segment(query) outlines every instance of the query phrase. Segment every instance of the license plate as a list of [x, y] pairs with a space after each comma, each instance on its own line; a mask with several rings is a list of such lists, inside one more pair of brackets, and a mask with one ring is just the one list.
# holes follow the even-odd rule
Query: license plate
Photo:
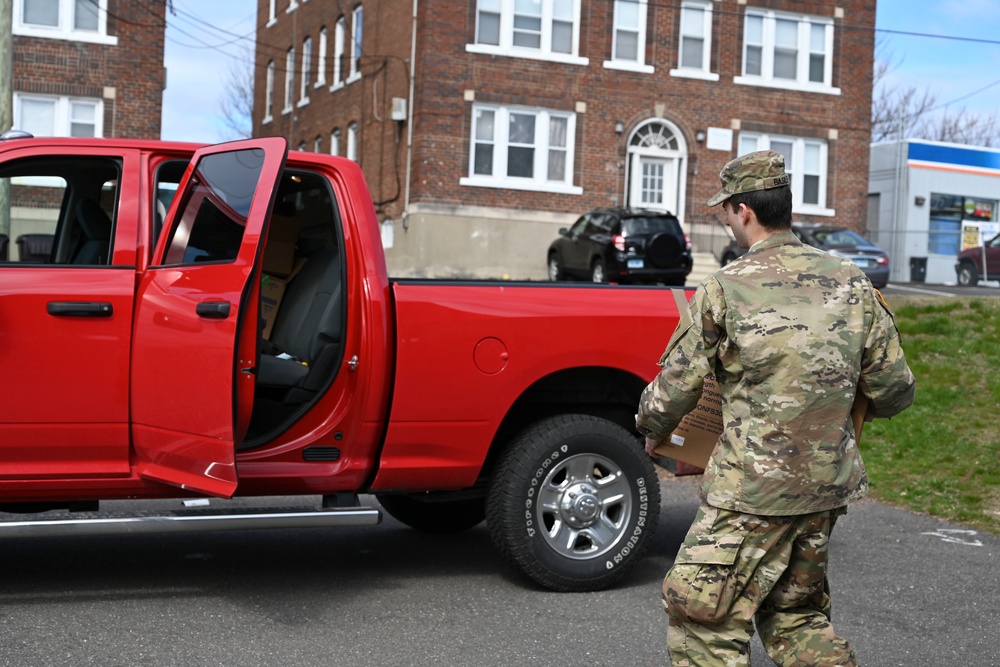
[[869, 266], [869, 260], [864, 258], [855, 258], [854, 261], [859, 267], [863, 267], [865, 268]]
[[636, 269], [644, 267], [644, 259], [628, 259], [627, 262], [627, 267], [631, 269]]

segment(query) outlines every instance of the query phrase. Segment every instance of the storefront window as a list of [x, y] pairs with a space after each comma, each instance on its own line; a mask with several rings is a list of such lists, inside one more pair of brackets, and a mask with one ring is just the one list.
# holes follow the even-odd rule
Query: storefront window
[[932, 193], [931, 198], [928, 245], [928, 251], [933, 254], [956, 255], [961, 249], [961, 221], [992, 222], [997, 221], [997, 201], [979, 198], [956, 195]]

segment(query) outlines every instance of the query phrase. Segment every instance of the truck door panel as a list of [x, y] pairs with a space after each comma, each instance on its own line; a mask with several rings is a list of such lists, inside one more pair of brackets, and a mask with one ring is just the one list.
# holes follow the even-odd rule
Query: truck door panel
[[228, 497], [236, 490], [235, 448], [239, 431], [245, 429], [254, 389], [259, 312], [253, 279], [259, 272], [260, 245], [287, 150], [284, 138], [268, 138], [205, 148], [196, 152], [168, 212], [164, 234], [154, 255], [153, 264], [140, 283], [137, 301], [132, 373], [133, 444], [137, 457], [137, 469], [141, 477], [200, 493]]

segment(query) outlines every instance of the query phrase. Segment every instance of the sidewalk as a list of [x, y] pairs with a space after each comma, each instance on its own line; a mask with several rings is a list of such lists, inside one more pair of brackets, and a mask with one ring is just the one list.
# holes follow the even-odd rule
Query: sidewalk
[[706, 278], [720, 267], [718, 260], [710, 253], [704, 252], [692, 252], [693, 264], [692, 272], [687, 276], [686, 283], [686, 287], [696, 287]]

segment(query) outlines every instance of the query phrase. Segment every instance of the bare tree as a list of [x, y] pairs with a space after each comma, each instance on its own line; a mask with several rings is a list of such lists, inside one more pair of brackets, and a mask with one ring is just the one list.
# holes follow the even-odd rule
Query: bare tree
[[939, 105], [936, 97], [929, 89], [916, 86], [902, 86], [890, 84], [889, 75], [900, 63], [885, 46], [885, 42], [880, 41], [876, 46], [876, 55], [873, 74], [872, 127], [871, 141], [875, 143], [906, 138], [913, 138], [990, 147], [1000, 145], [1000, 120], [995, 113], [985, 114], [970, 112], [963, 108], [948, 112], [946, 105]]
[[252, 45], [248, 44], [242, 47], [238, 55], [230, 61], [228, 73], [220, 106], [225, 129], [224, 139], [229, 140], [249, 138], [252, 134], [252, 117], [254, 98], [254, 56]]

